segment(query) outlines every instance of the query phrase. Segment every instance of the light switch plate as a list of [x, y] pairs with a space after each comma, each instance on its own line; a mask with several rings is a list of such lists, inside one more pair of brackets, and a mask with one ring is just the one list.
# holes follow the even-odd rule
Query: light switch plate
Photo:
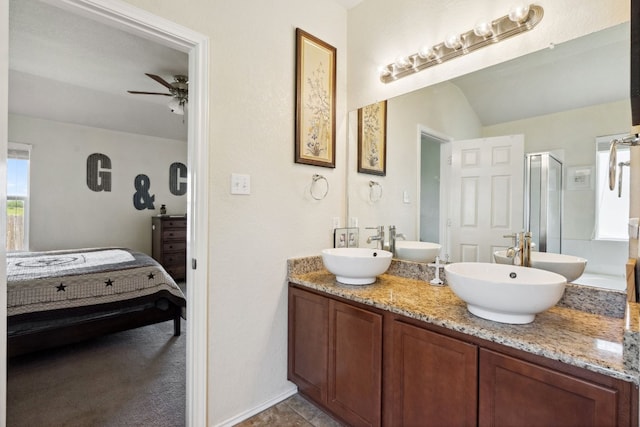
[[244, 195], [250, 195], [250, 175], [233, 173], [231, 175], [231, 194]]

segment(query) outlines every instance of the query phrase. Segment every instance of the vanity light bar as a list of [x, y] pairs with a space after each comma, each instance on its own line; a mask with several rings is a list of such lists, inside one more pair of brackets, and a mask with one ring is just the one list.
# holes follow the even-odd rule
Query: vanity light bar
[[425, 69], [469, 53], [488, 45], [493, 44], [516, 35], [533, 29], [542, 19], [544, 12], [541, 6], [531, 4], [531, 5], [512, 10], [509, 14], [488, 23], [480, 23], [473, 29], [459, 35], [454, 34], [447, 36], [446, 40], [429, 48], [424, 46], [418, 52], [406, 57], [400, 57], [394, 62], [380, 68], [380, 78], [382, 82], [387, 83], [394, 81], [406, 76], [414, 74]]

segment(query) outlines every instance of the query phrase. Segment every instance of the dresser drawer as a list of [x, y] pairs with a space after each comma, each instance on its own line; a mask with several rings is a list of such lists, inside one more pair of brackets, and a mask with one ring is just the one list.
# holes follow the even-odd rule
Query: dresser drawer
[[181, 228], [186, 229], [186, 220], [184, 219], [168, 219], [163, 221], [163, 228]]
[[182, 241], [165, 241], [162, 245], [163, 253], [170, 252], [185, 252], [186, 250], [186, 242]]
[[182, 228], [184, 229], [163, 229], [162, 232], [162, 238], [163, 240], [174, 239], [185, 240], [186, 238], [186, 229]]
[[184, 264], [180, 266], [177, 265], [173, 266], [166, 266], [164, 267], [168, 274], [175, 280], [181, 280], [186, 278], [186, 267]]
[[186, 252], [182, 250], [181, 252], [169, 253], [168, 252], [163, 254], [162, 260], [161, 264], [166, 267], [169, 266], [181, 265], [185, 265], [186, 261]]

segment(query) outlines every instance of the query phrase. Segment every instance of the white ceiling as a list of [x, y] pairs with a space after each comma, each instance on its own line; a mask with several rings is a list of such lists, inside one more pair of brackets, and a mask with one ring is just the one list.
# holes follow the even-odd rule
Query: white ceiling
[[[188, 74], [188, 58], [186, 54], [73, 14], [37, 0], [10, 0], [9, 111], [13, 113], [97, 127], [168, 138], [186, 140], [186, 118], [171, 113], [166, 107], [169, 97], [127, 94], [127, 90], [166, 92], [163, 86], [143, 74], [148, 73], [157, 74], [170, 82], [174, 74]], [[483, 124], [487, 125], [599, 103], [629, 98], [629, 25], [622, 25], [617, 27], [478, 72], [453, 80], [464, 92]], [[349, 9], [364, 0], [327, 0], [337, 2]]]
[[630, 98], [630, 27], [627, 23], [581, 37], [568, 42], [475, 72], [450, 81], [462, 90], [484, 126], [611, 102]]
[[188, 74], [188, 55], [94, 21], [73, 14], [37, 0], [11, 0], [9, 30], [9, 112], [13, 113], [147, 135], [186, 140], [186, 119], [170, 112], [167, 106], [169, 97], [161, 96], [128, 94], [127, 90], [167, 92], [163, 86], [148, 77], [144, 73], [156, 74], [171, 82], [174, 74]]

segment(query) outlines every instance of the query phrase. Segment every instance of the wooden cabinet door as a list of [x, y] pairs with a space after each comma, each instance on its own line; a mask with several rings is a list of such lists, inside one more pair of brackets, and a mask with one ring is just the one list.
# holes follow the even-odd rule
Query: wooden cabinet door
[[293, 288], [289, 288], [288, 332], [288, 379], [296, 384], [300, 392], [321, 404], [327, 401], [328, 337], [328, 313], [329, 302], [328, 298]]
[[391, 396], [391, 425], [411, 427], [442, 426], [474, 426], [477, 421], [477, 360], [478, 348], [474, 345], [396, 320], [393, 324], [392, 377], [389, 392]]
[[504, 355], [483, 349], [480, 354], [479, 426], [574, 426], [578, 427], [599, 426], [618, 426], [617, 401], [619, 391]]
[[381, 412], [382, 386], [381, 381], [382, 359], [382, 316], [378, 314], [336, 301], [330, 300], [329, 315], [329, 385], [327, 407], [351, 426], [379, 426], [381, 422]]

